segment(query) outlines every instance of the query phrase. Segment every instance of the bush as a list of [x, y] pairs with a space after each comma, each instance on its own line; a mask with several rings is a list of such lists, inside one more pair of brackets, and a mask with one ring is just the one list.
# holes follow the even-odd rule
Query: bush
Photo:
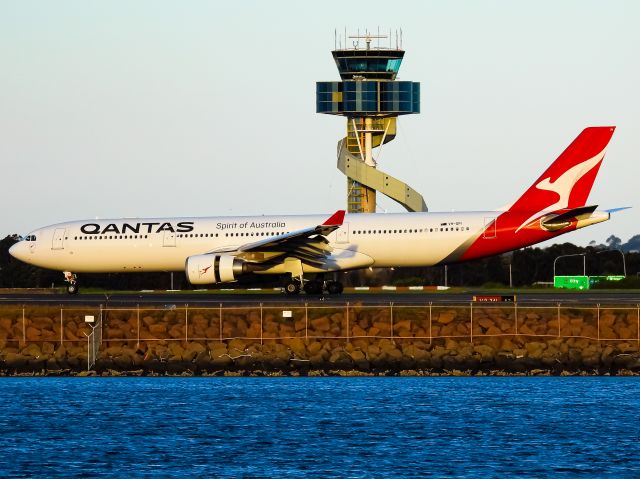
[[627, 277], [621, 280], [617, 281], [601, 281], [592, 285], [590, 289], [640, 289], [640, 278], [635, 276]]

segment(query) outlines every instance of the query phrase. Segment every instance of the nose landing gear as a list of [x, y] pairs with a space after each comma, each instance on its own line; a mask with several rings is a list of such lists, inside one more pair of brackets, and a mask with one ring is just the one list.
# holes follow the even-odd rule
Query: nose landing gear
[[65, 281], [69, 283], [67, 287], [67, 292], [70, 294], [77, 294], [79, 290], [79, 287], [77, 281], [77, 277], [74, 273], [68, 272], [64, 272]]

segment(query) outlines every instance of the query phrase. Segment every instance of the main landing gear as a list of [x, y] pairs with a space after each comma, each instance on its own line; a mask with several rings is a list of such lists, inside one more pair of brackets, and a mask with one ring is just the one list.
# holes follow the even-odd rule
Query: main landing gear
[[77, 294], [79, 290], [79, 287], [77, 281], [77, 277], [74, 273], [68, 272], [64, 272], [65, 281], [69, 283], [67, 287], [67, 292], [70, 294]]
[[288, 295], [298, 295], [302, 289], [308, 295], [322, 295], [325, 291], [329, 294], [333, 295], [338, 294], [342, 294], [344, 288], [341, 282], [335, 281], [326, 281], [322, 279], [307, 280], [303, 286], [300, 278], [289, 278], [284, 285], [284, 292]]

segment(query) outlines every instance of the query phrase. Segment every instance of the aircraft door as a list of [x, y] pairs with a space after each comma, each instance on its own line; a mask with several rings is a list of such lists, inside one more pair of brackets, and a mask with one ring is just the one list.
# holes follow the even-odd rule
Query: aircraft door
[[52, 249], [55, 250], [59, 250], [64, 249], [64, 241], [66, 230], [63, 228], [57, 228], [54, 232], [52, 244]]
[[341, 244], [348, 243], [349, 241], [349, 223], [344, 223], [337, 229], [336, 234], [336, 242]]
[[492, 239], [496, 238], [497, 232], [497, 227], [496, 229], [497, 221], [497, 217], [484, 217], [485, 225], [483, 235], [483, 239]]
[[164, 233], [163, 242], [163, 246], [166, 247], [175, 247], [176, 245], [176, 237], [175, 232], [165, 230]]

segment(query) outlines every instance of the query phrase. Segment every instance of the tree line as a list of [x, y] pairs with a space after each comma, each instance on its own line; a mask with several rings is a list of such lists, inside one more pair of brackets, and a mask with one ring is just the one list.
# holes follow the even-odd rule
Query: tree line
[[[606, 244], [591, 243], [584, 248], [570, 243], [555, 244], [546, 248], [528, 247], [505, 254], [448, 266], [409, 268], [377, 268], [337, 273], [337, 277], [345, 286], [418, 285], [477, 286], [500, 285], [526, 286], [553, 281], [554, 261], [557, 275], [581, 275], [584, 269], [587, 275], [623, 275], [623, 250], [629, 285], [635, 285], [640, 266], [640, 234], [625, 243], [613, 235], [607, 239]], [[81, 274], [78, 278], [82, 288], [97, 288], [117, 290], [171, 289], [173, 276], [173, 289], [192, 289], [183, 272], [160, 272], [156, 273], [125, 273]], [[0, 241], [0, 288], [44, 288], [65, 286], [62, 273], [28, 265], [11, 257], [8, 252], [9, 248], [20, 239], [17, 235], [9, 235]], [[280, 287], [280, 279], [272, 276], [248, 275], [240, 278], [237, 284], [241, 287]], [[229, 287], [229, 283], [216, 286], [222, 288]]]

